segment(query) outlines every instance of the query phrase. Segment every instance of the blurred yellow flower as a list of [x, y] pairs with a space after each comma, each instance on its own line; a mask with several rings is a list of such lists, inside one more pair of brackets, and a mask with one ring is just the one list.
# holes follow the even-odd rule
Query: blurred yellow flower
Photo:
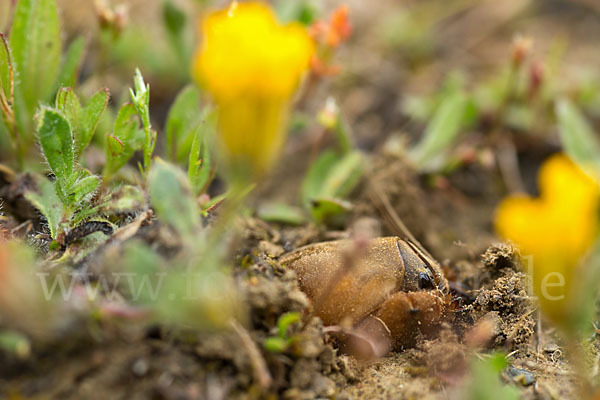
[[293, 97], [305, 72], [309, 67], [314, 50], [314, 45], [305, 28], [299, 24], [280, 25], [270, 7], [260, 2], [232, 3], [229, 8], [209, 14], [202, 22], [203, 41], [194, 59], [193, 72], [195, 79], [210, 92], [219, 109], [219, 126], [222, 150], [227, 161], [238, 172], [246, 170], [255, 178], [263, 174], [277, 158], [285, 138], [285, 127]]
[[600, 189], [597, 182], [585, 173], [563, 154], [553, 156], [544, 162], [540, 170], [538, 178], [540, 197], [533, 198], [522, 195], [512, 196], [504, 200], [498, 207], [495, 220], [495, 226], [499, 235], [516, 243], [524, 256], [532, 256], [532, 266], [528, 272], [532, 275], [533, 288], [545, 313], [557, 323], [565, 322], [568, 318], [573, 296], [572, 289], [577, 278], [579, 263], [595, 241], [598, 233], [598, 208], [600, 204]]

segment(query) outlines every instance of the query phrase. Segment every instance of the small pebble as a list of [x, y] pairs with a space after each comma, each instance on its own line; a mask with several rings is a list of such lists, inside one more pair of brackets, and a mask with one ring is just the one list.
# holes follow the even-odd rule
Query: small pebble
[[560, 349], [560, 347], [555, 343], [549, 343], [545, 345], [543, 351], [549, 353], [553, 353]]
[[506, 374], [512, 381], [520, 383], [523, 386], [528, 386], [532, 385], [535, 381], [535, 374], [530, 371], [512, 366], [509, 366], [506, 371]]
[[147, 361], [143, 359], [139, 359], [134, 362], [134, 363], [132, 367], [132, 370], [135, 375], [139, 377], [143, 377], [147, 373], [149, 369], [149, 365]]

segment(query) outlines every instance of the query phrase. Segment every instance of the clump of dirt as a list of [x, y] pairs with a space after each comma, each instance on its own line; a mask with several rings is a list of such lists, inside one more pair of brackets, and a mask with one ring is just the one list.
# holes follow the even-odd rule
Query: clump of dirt
[[509, 350], [519, 349], [528, 346], [536, 325], [536, 321], [534, 317], [535, 305], [528, 291], [528, 277], [522, 271], [518, 252], [514, 246], [503, 244], [490, 246], [483, 256], [484, 268], [480, 275], [482, 288], [474, 292], [475, 299], [468, 309], [475, 321], [486, 318], [496, 323], [495, 339], [493, 343], [493, 347], [504, 347]]
[[447, 382], [455, 382], [465, 374], [467, 366], [467, 350], [465, 345], [460, 342], [459, 338], [450, 325], [444, 324], [437, 339], [423, 341], [415, 352], [416, 361], [426, 366], [428, 372], [432, 373]]
[[518, 273], [521, 269], [520, 254], [518, 248], [509, 243], [495, 243], [486, 250], [482, 256], [485, 272], [481, 275], [489, 274], [491, 279], [496, 279], [502, 276], [510, 273], [511, 272], [506, 270], [511, 270]]
[[[265, 396], [294, 399], [330, 397], [353, 376], [353, 369], [348, 361], [337, 357], [334, 348], [327, 342], [320, 319], [310, 316], [310, 305], [305, 295], [299, 289], [294, 273], [281, 267], [272, 257], [281, 253], [284, 249], [274, 243], [261, 240], [247, 250], [249, 262], [235, 272], [238, 289], [248, 308], [249, 324], [245, 326], [232, 322], [232, 330], [201, 334], [193, 331], [175, 330], [168, 327], [147, 327], [135, 325], [104, 327], [109, 333], [96, 332], [95, 340], [63, 337], [57, 339], [57, 348], [50, 343], [36, 349], [29, 360], [23, 362], [16, 359], [4, 360], [0, 368], [0, 394], [17, 393], [28, 396], [43, 395], [48, 397], [98, 399], [107, 397], [184, 399], [207, 398], [261, 398]], [[287, 349], [274, 352], [267, 351], [263, 344], [268, 337], [277, 336], [279, 316], [289, 312], [297, 312], [304, 318], [288, 328], [288, 336], [293, 339]], [[104, 252], [98, 251], [92, 257], [105, 257]], [[92, 258], [85, 263], [89, 267], [96, 264]], [[72, 342], [68, 349], [59, 342]], [[135, 236], [139, 239], [148, 236], [143, 234]]]
[[[238, 331], [222, 333], [208, 336], [198, 342], [194, 350], [199, 359], [199, 365], [203, 366], [211, 359], [215, 369], [214, 373], [231, 381], [231, 386], [225, 398], [246, 398], [248, 393], [253, 393], [255, 398], [269, 393], [284, 398], [312, 398], [320, 396], [332, 396], [336, 390], [336, 381], [329, 376], [333, 376], [341, 383], [346, 381], [337, 364], [333, 347], [325, 342], [321, 322], [315, 318], [310, 318], [289, 330], [289, 335], [295, 339], [292, 346], [281, 352], [270, 353], [263, 348], [263, 344], [268, 336], [276, 336], [277, 327], [268, 323], [284, 311], [304, 311], [308, 303], [302, 293], [298, 291], [294, 278], [279, 280], [252, 279], [244, 283], [248, 290], [246, 299], [251, 308], [252, 325], [244, 334]], [[283, 293], [290, 289], [289, 296]]]

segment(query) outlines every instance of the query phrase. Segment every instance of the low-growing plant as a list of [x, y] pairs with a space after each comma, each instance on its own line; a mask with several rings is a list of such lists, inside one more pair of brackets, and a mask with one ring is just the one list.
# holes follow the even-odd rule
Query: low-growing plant
[[82, 59], [84, 50], [84, 41], [81, 37], [73, 41], [63, 55], [57, 6], [55, 0], [23, 0], [16, 4], [11, 28], [7, 35], [1, 33], [0, 60], [0, 100], [3, 124], [0, 124], [0, 134], [7, 133], [15, 150], [16, 159], [21, 166], [35, 138], [34, 116], [37, 111], [39, 103], [50, 101], [60, 87], [75, 84], [77, 71]]
[[166, 142], [166, 154], [171, 161], [188, 165], [188, 178], [196, 195], [200, 194], [206, 190], [215, 173], [215, 168], [211, 155], [211, 138], [215, 136], [217, 112], [209, 105], [202, 106], [200, 95], [194, 86], [187, 86], [179, 93], [170, 109], [165, 128]]
[[280, 353], [286, 351], [293, 343], [297, 338], [289, 334], [289, 330], [290, 326], [301, 321], [301, 317], [299, 313], [295, 312], [289, 312], [281, 315], [278, 320], [277, 325], [277, 335], [268, 337], [265, 340], [263, 344], [264, 348], [268, 351], [276, 353]]
[[[90, 202], [100, 183], [100, 178], [87, 170], [78, 166], [78, 160], [73, 131], [70, 120], [63, 111], [55, 108], [45, 107], [40, 109], [38, 132], [42, 152], [54, 177], [52, 184], [55, 192], [51, 195], [49, 190], [43, 188], [48, 184], [42, 179], [38, 179], [42, 194], [41, 196], [33, 190], [27, 196], [35, 202], [48, 221], [51, 236], [54, 240], [58, 238], [60, 225], [65, 224], [63, 231], [92, 215], [95, 211]], [[69, 116], [75, 119], [75, 113]]]
[[337, 140], [337, 149], [329, 149], [324, 151], [311, 164], [304, 178], [301, 191], [302, 203], [316, 222], [331, 225], [340, 225], [351, 206], [345, 199], [357, 185], [364, 171], [363, 160], [363, 154], [354, 148], [348, 127], [344, 122], [340, 112], [334, 100], [330, 99], [321, 113], [319, 119], [322, 126], [328, 131], [334, 134]]

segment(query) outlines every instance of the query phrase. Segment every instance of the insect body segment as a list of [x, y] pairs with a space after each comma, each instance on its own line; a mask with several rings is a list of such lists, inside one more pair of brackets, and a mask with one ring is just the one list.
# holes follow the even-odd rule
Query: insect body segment
[[301, 288], [311, 300], [315, 314], [320, 317], [325, 325], [337, 326], [349, 323], [356, 327], [371, 325], [374, 319], [385, 326], [385, 331], [389, 333], [392, 344], [396, 347], [411, 345], [418, 334], [432, 332], [439, 324], [443, 316], [448, 284], [437, 263], [417, 248], [414, 244], [396, 237], [384, 237], [369, 240], [362, 252], [352, 251], [354, 242], [346, 240], [319, 243], [303, 247], [282, 257], [281, 262], [296, 271]]

